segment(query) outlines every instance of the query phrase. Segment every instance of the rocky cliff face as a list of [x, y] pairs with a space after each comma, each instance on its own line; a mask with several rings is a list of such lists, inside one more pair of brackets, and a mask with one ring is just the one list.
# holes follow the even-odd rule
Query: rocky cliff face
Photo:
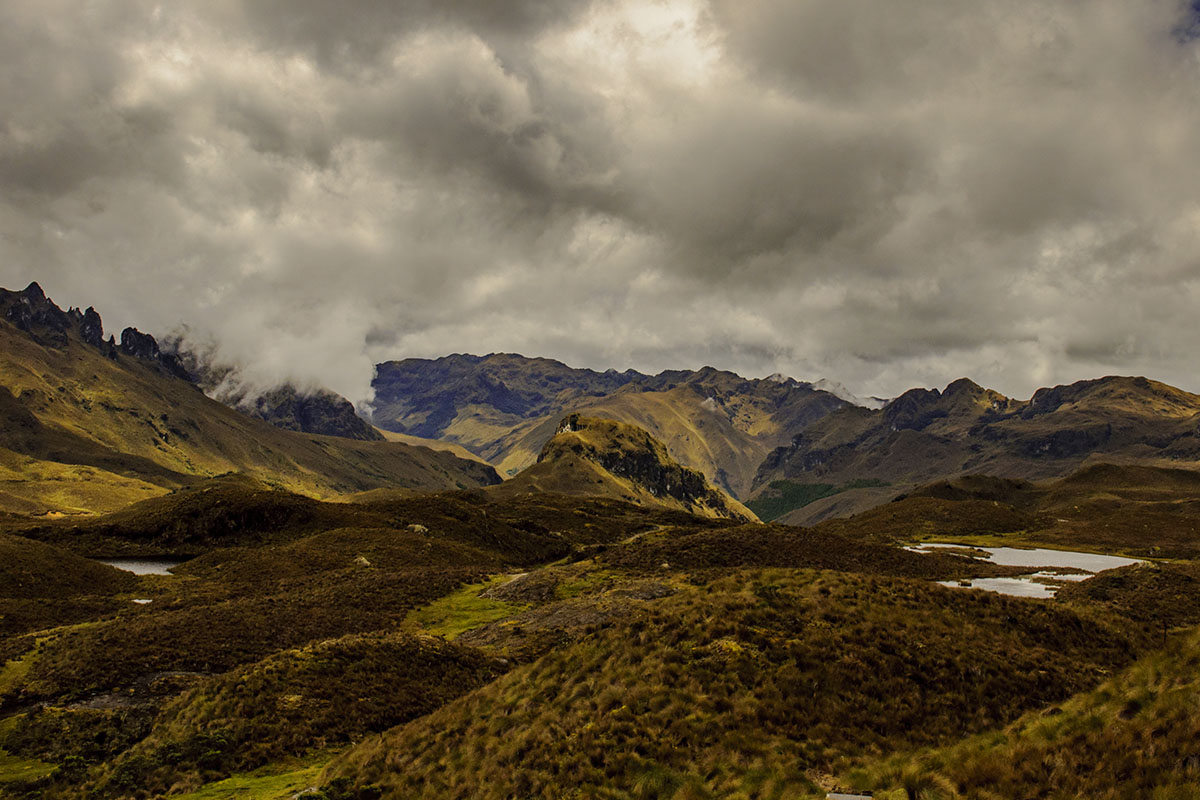
[[545, 446], [538, 458], [538, 467], [549, 466], [572, 459], [580, 459], [594, 463], [607, 472], [668, 505], [680, 507], [694, 513], [745, 520], [755, 520], [753, 514], [710, 484], [700, 472], [684, 467], [670, 457], [664, 445], [640, 428], [614, 421], [572, 414], [562, 420], [555, 434]]
[[83, 342], [98, 349], [111, 359], [123, 355], [144, 361], [169, 374], [188, 380], [193, 378], [174, 354], [161, 352], [157, 342], [152, 335], [143, 333], [134, 328], [122, 330], [119, 346], [111, 335], [106, 341], [101, 317], [92, 307], [82, 310], [74, 308], [64, 311], [46, 296], [38, 283], [34, 282], [20, 292], [0, 289], [0, 311], [5, 319], [43, 345], [60, 349], [70, 346], [69, 332], [75, 332]]

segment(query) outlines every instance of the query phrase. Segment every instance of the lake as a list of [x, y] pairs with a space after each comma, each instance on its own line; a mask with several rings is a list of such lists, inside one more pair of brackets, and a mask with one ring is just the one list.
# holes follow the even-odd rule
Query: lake
[[109, 559], [94, 559], [100, 562], [114, 567], [140, 575], [166, 575], [170, 574], [169, 570], [182, 563], [184, 559], [144, 558], [111, 558]]
[[[1036, 568], [1042, 568], [1025, 576], [997, 578], [978, 578], [963, 582], [955, 581], [938, 582], [945, 586], [982, 589], [1017, 596], [1046, 598], [1054, 595], [1058, 588], [1057, 583], [1083, 580], [1100, 571], [1141, 563], [1138, 559], [1073, 551], [1038, 548], [980, 547], [950, 543], [925, 543], [905, 548], [917, 552], [929, 552], [941, 548], [964, 549], [983, 552], [974, 556], [999, 565]], [[1046, 569], [1071, 569], [1077, 572], [1063, 574]]]

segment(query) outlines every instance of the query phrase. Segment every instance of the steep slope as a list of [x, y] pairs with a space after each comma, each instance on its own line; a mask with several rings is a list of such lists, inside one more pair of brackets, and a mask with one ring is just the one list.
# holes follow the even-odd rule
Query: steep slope
[[750, 380], [708, 367], [697, 371], [675, 370], [651, 376], [640, 373], [573, 369], [557, 361], [506, 354], [483, 356], [455, 355], [435, 360], [410, 359], [377, 365], [375, 424], [387, 430], [455, 442], [497, 465], [503, 475], [512, 475], [533, 464], [563, 415], [575, 411], [641, 426], [665, 444], [672, 457], [735, 496], [744, 495], [759, 464], [772, 449], [789, 442], [796, 432], [847, 403], [834, 395], [790, 379]]
[[1028, 401], [1016, 401], [961, 378], [942, 391], [918, 389], [908, 391], [878, 411], [850, 407], [824, 417], [796, 436], [790, 445], [774, 450], [763, 463], [753, 482], [756, 491], [779, 479], [800, 483], [842, 483], [857, 479], [873, 479], [907, 486], [971, 472], [1035, 480], [1064, 475], [1090, 461], [1200, 461], [1200, 397], [1141, 377], [1108, 377], [1040, 390]]
[[239, 471], [306, 494], [327, 497], [379, 487], [414, 487], [436, 489], [486, 485], [499, 481], [493, 469], [449, 454], [387, 442], [364, 442], [286, 432], [208, 399], [190, 382], [176, 359], [160, 352], [152, 337], [127, 328], [120, 344], [104, 339], [99, 317], [93, 310], [62, 312], [34, 284], [23, 292], [0, 292], [0, 415], [5, 423], [0, 428], [0, 499], [6, 511], [28, 514], [106, 511], [189, 483], [197, 477]]
[[553, 438], [544, 446], [536, 464], [506, 483], [491, 490], [495, 496], [511, 496], [523, 493], [546, 493], [608, 497], [644, 505], [682, 510], [701, 516], [756, 521], [753, 513], [709, 484], [700, 472], [682, 466], [670, 457], [663, 445], [642, 429], [624, 423], [572, 414], [561, 422]]

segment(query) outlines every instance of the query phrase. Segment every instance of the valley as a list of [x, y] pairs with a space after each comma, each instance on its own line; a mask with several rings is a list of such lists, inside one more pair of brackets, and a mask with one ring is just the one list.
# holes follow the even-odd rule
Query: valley
[[[1194, 745], [1200, 593], [1200, 398], [1146, 378], [1108, 378], [1044, 390], [1022, 403], [959, 380], [944, 391], [917, 390], [868, 409], [803, 382], [777, 377], [753, 381], [712, 369], [660, 373], [596, 372], [509, 354], [381, 364], [374, 417], [361, 418], [344, 398], [283, 387], [264, 396], [207, 397], [198, 362], [135, 331], [105, 339], [98, 312], [60, 309], [35, 286], [0, 295], [0, 797], [16, 800], [219, 798], [362, 800], [381, 798], [824, 798], [828, 792], [869, 792], [882, 800], [982, 800], [1000, 797], [1193, 798], [1200, 776]], [[1020, 585], [1035, 597], [982, 590]]]

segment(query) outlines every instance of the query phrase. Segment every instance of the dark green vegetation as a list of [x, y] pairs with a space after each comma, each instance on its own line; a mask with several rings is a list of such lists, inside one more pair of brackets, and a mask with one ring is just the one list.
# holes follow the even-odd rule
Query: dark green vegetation
[[911, 796], [904, 787], [930, 798], [973, 800], [1033, 796], [1090, 798], [1096, 800], [1191, 800], [1200, 789], [1200, 713], [1200, 637], [1194, 632], [1172, 641], [1163, 651], [1147, 656], [1096, 689], [1047, 708], [1029, 713], [1000, 731], [978, 735], [945, 747], [923, 749], [889, 759], [882, 759], [850, 773], [850, 783], [877, 789], [894, 787], [896, 798]]
[[[1003, 724], [1024, 710], [1056, 702], [1096, 683], [1106, 671], [1130, 662], [1135, 645], [1125, 634], [1062, 609], [977, 593], [957, 592], [910, 581], [848, 573], [769, 570], [727, 573], [709, 582], [684, 583], [667, 597], [637, 604], [609, 626], [558, 649], [418, 721], [358, 745], [329, 767], [327, 778], [346, 777], [355, 785], [379, 784], [395, 797], [557, 797], [566, 783], [580, 788], [583, 796], [728, 796], [765, 790], [767, 796], [789, 796], [816, 788], [809, 775], [834, 769], [846, 756], [951, 740]], [[767, 773], [774, 775], [769, 790], [761, 782]]]
[[[297, 769], [331, 797], [557, 797], [569, 785], [586, 797], [820, 796], [821, 785], [885, 769], [890, 754], [948, 747], [1089, 691], [1161, 644], [1164, 632], [1145, 621], [1146, 597], [1173, 611], [1173, 628], [1200, 618], [1184, 566], [1164, 566], [1174, 583], [1149, 585], [1138, 572], [1129, 586], [1051, 603], [936, 587], [929, 581], [1005, 572], [949, 554], [923, 555], [818, 530], [733, 523], [602, 499], [539, 494], [371, 492], [357, 503], [320, 503], [230, 477], [148, 504], [142, 526], [126, 511], [130, 536], [167, 553], [181, 541], [204, 552], [166, 576], [132, 577], [72, 556], [58, 547], [29, 541], [28, 553], [58, 558], [59, 574], [28, 567], [36, 592], [90, 591], [101, 605], [85, 623], [7, 639], [13, 654], [0, 685], [0, 706], [9, 716], [0, 745], [27, 778], [2, 784], [13, 797], [145, 797], [180, 794], [238, 775], [248, 786], [283, 787]], [[219, 531], [225, 508], [255, 512], [226, 535], [178, 537], [200, 518]], [[307, 765], [343, 750], [318, 779]]]
[[874, 479], [859, 479], [840, 485], [825, 483], [805, 484], [787, 480], [779, 480], [773, 481], [746, 504], [760, 519], [766, 522], [775, 521], [789, 512], [806, 506], [820, 499], [854, 489], [865, 488], [880, 488], [888, 486], [887, 482]]

